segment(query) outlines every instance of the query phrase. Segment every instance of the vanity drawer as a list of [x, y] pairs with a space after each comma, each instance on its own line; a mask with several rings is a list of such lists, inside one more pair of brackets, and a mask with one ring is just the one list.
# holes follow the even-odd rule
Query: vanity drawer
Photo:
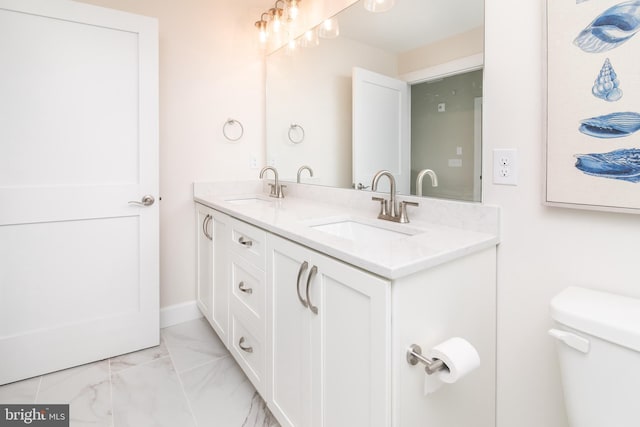
[[232, 252], [230, 255], [231, 265], [231, 307], [235, 311], [243, 310], [251, 315], [257, 322], [264, 323], [266, 297], [265, 299], [265, 290], [266, 276], [264, 272], [237, 254]]
[[232, 313], [231, 318], [231, 325], [230, 350], [238, 363], [259, 393], [264, 396], [265, 390], [265, 377], [266, 355], [264, 341], [264, 333], [258, 333], [240, 316], [236, 313]]
[[266, 252], [265, 248], [266, 238], [266, 231], [238, 220], [233, 219], [231, 225], [231, 242], [230, 247], [232, 251], [239, 254], [248, 260], [260, 269], [264, 270], [266, 263]]

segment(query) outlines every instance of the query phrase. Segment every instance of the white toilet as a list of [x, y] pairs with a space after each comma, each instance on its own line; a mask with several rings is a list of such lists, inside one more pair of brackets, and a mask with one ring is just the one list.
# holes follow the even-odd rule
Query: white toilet
[[551, 315], [558, 327], [548, 333], [559, 340], [557, 345], [567, 413], [571, 427], [640, 427], [640, 299], [636, 299], [577, 287], [569, 287], [551, 300]]

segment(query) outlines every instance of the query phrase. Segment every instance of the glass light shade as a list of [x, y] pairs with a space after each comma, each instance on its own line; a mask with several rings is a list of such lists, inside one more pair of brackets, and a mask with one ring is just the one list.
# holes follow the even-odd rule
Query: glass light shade
[[287, 43], [285, 47], [285, 53], [288, 55], [293, 55], [297, 50], [298, 44], [296, 40], [294, 39], [290, 39]]
[[279, 8], [272, 8], [269, 12], [272, 18], [271, 25], [272, 30], [275, 34], [281, 30], [282, 26], [283, 9]]
[[261, 43], [266, 43], [268, 36], [267, 25], [267, 21], [261, 19], [260, 21], [256, 21], [255, 24], [256, 28], [258, 28], [259, 34], [259, 39]]
[[297, 18], [299, 14], [299, 0], [288, 0], [288, 9], [287, 13], [289, 22], [290, 21], [295, 21]]
[[301, 48], [302, 47], [312, 47], [317, 46], [319, 45], [319, 41], [318, 34], [316, 29], [311, 29], [307, 31], [299, 38]]
[[364, 8], [371, 12], [385, 12], [391, 9], [395, 4], [395, 0], [364, 0]]
[[319, 37], [328, 39], [335, 38], [339, 35], [339, 25], [337, 20], [338, 19], [334, 17], [326, 20], [318, 26], [318, 35]]

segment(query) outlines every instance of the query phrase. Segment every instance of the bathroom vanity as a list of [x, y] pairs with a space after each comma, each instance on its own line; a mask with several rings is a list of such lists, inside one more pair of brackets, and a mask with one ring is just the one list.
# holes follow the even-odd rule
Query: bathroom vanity
[[[197, 305], [265, 401], [282, 426], [395, 426], [412, 427], [416, 425], [494, 427], [495, 421], [495, 253], [498, 240], [499, 209], [477, 204], [403, 197], [421, 204], [410, 211], [411, 223], [399, 224], [376, 219], [379, 204], [370, 200], [373, 193], [288, 184], [285, 199], [270, 198], [262, 182], [194, 184], [197, 225], [198, 264]], [[479, 351], [481, 366], [454, 384], [446, 384], [437, 391], [425, 396], [424, 387], [426, 376], [422, 365], [411, 366], [405, 357], [410, 344], [419, 344], [427, 355], [430, 348], [454, 335], [468, 340]]]

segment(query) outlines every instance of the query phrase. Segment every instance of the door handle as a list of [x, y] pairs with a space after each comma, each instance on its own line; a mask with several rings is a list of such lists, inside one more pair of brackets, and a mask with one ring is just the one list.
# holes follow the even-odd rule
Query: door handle
[[208, 213], [203, 221], [203, 232], [207, 239], [212, 240], [212, 235], [208, 233], [208, 226], [211, 220], [212, 220], [212, 216], [209, 214]]
[[155, 198], [151, 195], [146, 195], [142, 197], [141, 201], [129, 201], [128, 204], [130, 204], [140, 206], [150, 206], [154, 204], [155, 200]]
[[317, 315], [318, 313], [318, 308], [312, 304], [310, 297], [310, 284], [313, 278], [316, 275], [318, 268], [314, 265], [310, 271], [307, 279], [306, 292], [306, 296], [308, 304], [308, 308], [315, 314]]
[[246, 239], [244, 238], [246, 237], [242, 236], [238, 239], [238, 243], [242, 245], [247, 248], [251, 248], [253, 243], [251, 240]]
[[243, 337], [241, 337], [238, 344], [239, 348], [244, 351], [248, 353], [253, 353], [253, 347], [249, 346], [244, 346], [245, 338]]
[[305, 261], [300, 266], [297, 278], [296, 287], [297, 295], [302, 305], [306, 308], [308, 308], [308, 304], [307, 303], [301, 295], [300, 292], [300, 281], [304, 272], [305, 272], [308, 267], [308, 263], [309, 262]]
[[249, 294], [252, 294], [253, 290], [254, 289], [245, 287], [245, 285], [244, 281], [240, 281], [238, 285], [238, 288], [241, 292]]

